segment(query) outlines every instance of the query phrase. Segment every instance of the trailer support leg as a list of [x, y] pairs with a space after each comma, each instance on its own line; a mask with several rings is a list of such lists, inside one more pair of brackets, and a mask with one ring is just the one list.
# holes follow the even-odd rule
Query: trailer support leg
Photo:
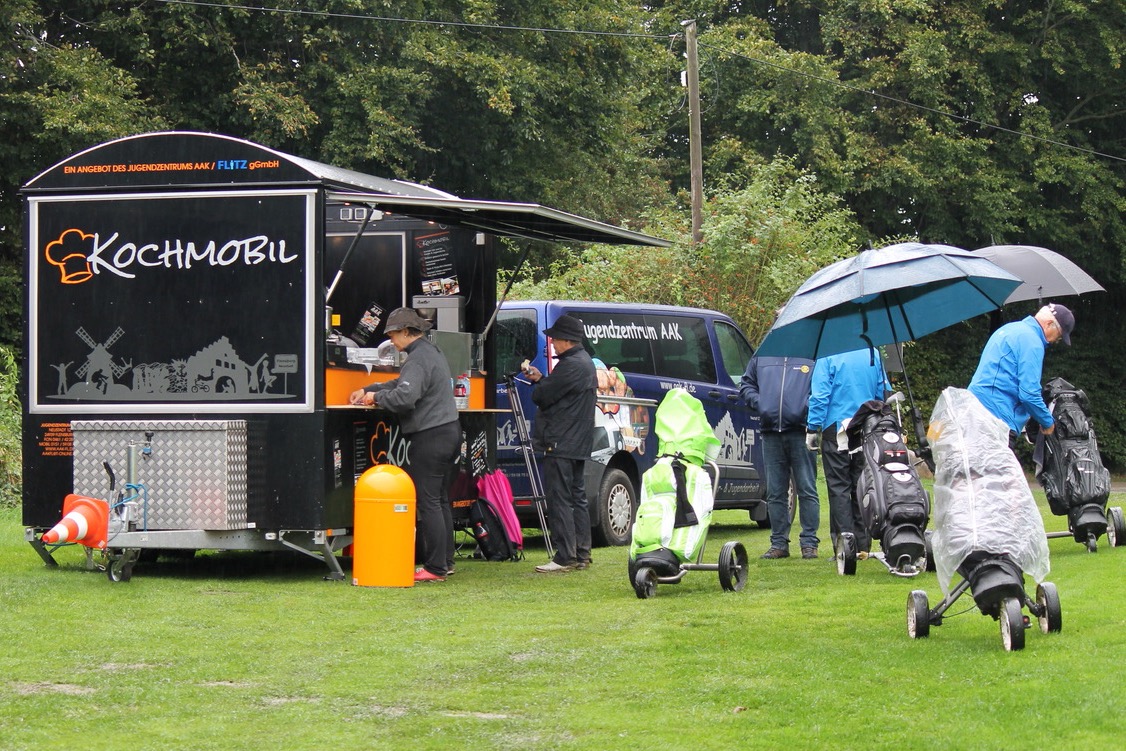
[[345, 580], [345, 575], [339, 562], [333, 551], [331, 539], [326, 536], [319, 541], [323, 552], [319, 553], [286, 540], [283, 532], [278, 532], [278, 541], [289, 548], [313, 558], [323, 560], [331, 571], [324, 579], [334, 581]]

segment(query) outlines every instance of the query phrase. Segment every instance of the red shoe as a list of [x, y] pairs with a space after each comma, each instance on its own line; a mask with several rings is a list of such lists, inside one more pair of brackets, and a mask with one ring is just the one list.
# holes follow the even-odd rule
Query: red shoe
[[430, 572], [423, 567], [416, 568], [413, 578], [414, 582], [441, 582], [445, 581], [445, 577], [434, 574]]

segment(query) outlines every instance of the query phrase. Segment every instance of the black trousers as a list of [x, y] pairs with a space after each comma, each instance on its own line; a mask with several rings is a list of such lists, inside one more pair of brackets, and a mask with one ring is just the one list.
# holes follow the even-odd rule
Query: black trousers
[[856, 493], [856, 485], [862, 471], [864, 459], [861, 452], [852, 453], [837, 450], [837, 433], [835, 428], [825, 430], [822, 437], [822, 461], [828, 494], [830, 514], [830, 534], [835, 548], [838, 535], [842, 532], [850, 532], [855, 535], [858, 551], [870, 551], [871, 536], [864, 522]]
[[545, 494], [548, 508], [551, 539], [556, 550], [553, 561], [561, 565], [570, 565], [591, 560], [591, 529], [588, 504], [585, 488], [584, 469], [585, 461], [562, 458], [545, 455], [542, 467]]
[[415, 485], [417, 529], [424, 567], [432, 574], [443, 576], [453, 564], [454, 550], [454, 535], [452, 513], [448, 492], [456, 473], [457, 466], [455, 462], [460, 453], [462, 434], [460, 423], [456, 421], [411, 434], [405, 469]]

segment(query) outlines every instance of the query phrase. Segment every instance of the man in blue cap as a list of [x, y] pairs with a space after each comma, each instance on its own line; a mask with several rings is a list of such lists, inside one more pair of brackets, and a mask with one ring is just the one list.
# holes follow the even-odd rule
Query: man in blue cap
[[1048, 345], [1060, 341], [1068, 346], [1075, 321], [1073, 313], [1063, 305], [1050, 303], [1041, 308], [1036, 314], [1000, 327], [991, 335], [982, 352], [977, 369], [969, 385], [968, 389], [990, 412], [1008, 425], [1013, 435], [1019, 434], [1031, 416], [1041, 427], [1041, 432], [1047, 436], [1055, 430], [1054, 419], [1043, 399], [1041, 383], [1044, 354]]

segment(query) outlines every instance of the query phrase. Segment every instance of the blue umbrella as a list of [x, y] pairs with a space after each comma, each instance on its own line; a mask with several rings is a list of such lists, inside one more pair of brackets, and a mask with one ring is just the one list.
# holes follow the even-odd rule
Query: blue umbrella
[[763, 356], [793, 356], [816, 359], [833, 354], [916, 340], [925, 335], [1000, 307], [1022, 280], [982, 256], [960, 248], [936, 244], [902, 243], [865, 251], [815, 272], [791, 297], [756, 352]]

